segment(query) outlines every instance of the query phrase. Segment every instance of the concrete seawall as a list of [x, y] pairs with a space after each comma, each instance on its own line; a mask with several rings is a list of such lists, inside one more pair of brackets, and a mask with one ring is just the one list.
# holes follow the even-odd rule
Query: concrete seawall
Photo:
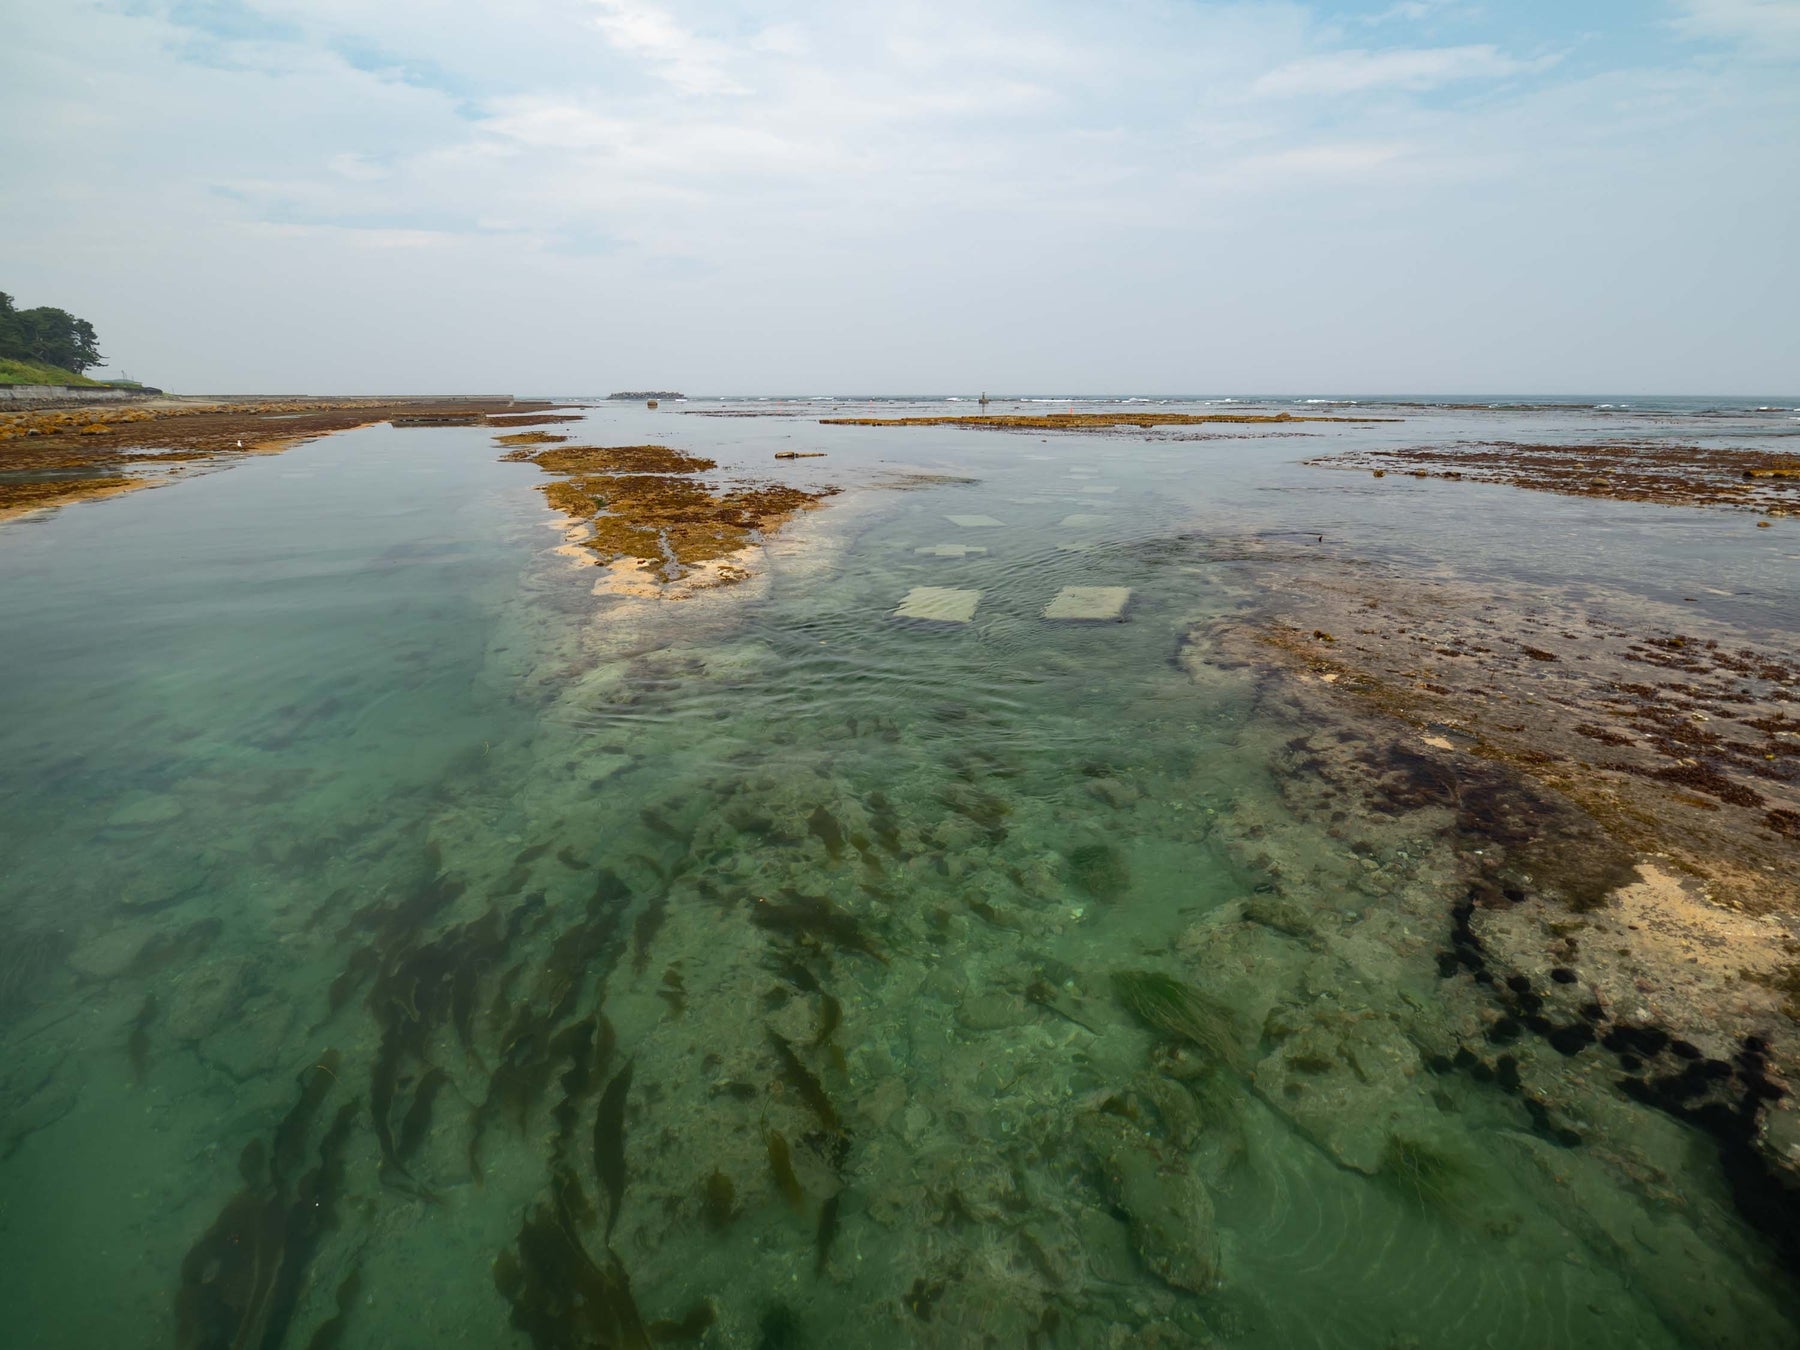
[[162, 391], [154, 389], [129, 389], [50, 385], [0, 385], [0, 411], [7, 408], [123, 402], [159, 396]]

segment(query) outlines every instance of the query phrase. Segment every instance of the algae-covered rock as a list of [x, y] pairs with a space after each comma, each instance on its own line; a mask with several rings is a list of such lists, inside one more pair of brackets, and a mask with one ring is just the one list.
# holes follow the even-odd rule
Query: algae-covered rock
[[1171, 1153], [1161, 1155], [1150, 1138], [1126, 1120], [1098, 1113], [1083, 1119], [1078, 1132], [1089, 1160], [1110, 1203], [1127, 1215], [1131, 1244], [1146, 1267], [1170, 1285], [1197, 1293], [1212, 1289], [1218, 1278], [1219, 1248], [1211, 1199], [1204, 1183]]
[[199, 1052], [202, 1059], [221, 1068], [240, 1081], [271, 1070], [286, 1061], [286, 1038], [296, 1019], [294, 1009], [282, 999], [272, 996], [263, 996], [243, 1004], [238, 1013], [200, 1044]]
[[203, 1040], [222, 1027], [237, 1014], [251, 985], [254, 964], [246, 958], [226, 958], [195, 967], [175, 981], [170, 991], [166, 1024], [169, 1033], [177, 1042], [195, 1042]]
[[1120, 1004], [1148, 1029], [1166, 1037], [1191, 1043], [1216, 1059], [1237, 1069], [1242, 1066], [1244, 1035], [1235, 1012], [1180, 979], [1155, 971], [1118, 971], [1112, 977], [1113, 993]]
[[1433, 1113], [1423, 1105], [1415, 1080], [1420, 1066], [1418, 1050], [1391, 1019], [1374, 1015], [1353, 1015], [1333, 1010], [1316, 1014], [1311, 1021], [1281, 1038], [1281, 1047], [1258, 1063], [1252, 1076], [1260, 1095], [1342, 1165], [1372, 1175], [1382, 1172], [1391, 1136], [1411, 1128], [1414, 1117]]
[[78, 974], [95, 979], [111, 979], [129, 970], [156, 932], [150, 925], [117, 925], [97, 934], [77, 947], [70, 957], [70, 965]]
[[1306, 938], [1314, 935], [1313, 917], [1304, 907], [1293, 901], [1277, 895], [1255, 895], [1245, 902], [1242, 911], [1245, 919], [1295, 938]]
[[1076, 885], [1097, 899], [1109, 901], [1120, 899], [1128, 892], [1130, 885], [1130, 871], [1127, 859], [1115, 845], [1104, 842], [1093, 842], [1080, 845], [1071, 850], [1067, 859], [1070, 875]]
[[1136, 1262], [1127, 1225], [1098, 1208], [1083, 1208], [1078, 1213], [1077, 1222], [1080, 1242], [1088, 1271], [1097, 1281], [1114, 1284], [1130, 1284], [1138, 1278]]
[[1002, 991], [969, 992], [962, 1000], [957, 1011], [957, 1020], [965, 1028], [976, 1031], [992, 1031], [1020, 1025], [1028, 1019], [1029, 1013], [1023, 1000], [1016, 995]]
[[186, 812], [181, 802], [171, 795], [138, 791], [127, 794], [107, 818], [106, 827], [111, 830], [148, 830], [174, 823]]

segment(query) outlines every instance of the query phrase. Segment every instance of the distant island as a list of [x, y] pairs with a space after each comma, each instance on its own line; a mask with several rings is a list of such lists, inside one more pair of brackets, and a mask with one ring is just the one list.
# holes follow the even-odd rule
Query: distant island
[[607, 396], [609, 400], [675, 399], [685, 398], [685, 394], [675, 391], [623, 391], [611, 393]]

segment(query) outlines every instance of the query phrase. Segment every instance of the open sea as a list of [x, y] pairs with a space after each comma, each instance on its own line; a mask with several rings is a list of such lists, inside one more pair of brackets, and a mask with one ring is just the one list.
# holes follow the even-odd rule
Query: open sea
[[[721, 474], [842, 489], [782, 531], [752, 581], [673, 602], [593, 595], [597, 571], [570, 560], [532, 464], [502, 462], [490, 428], [366, 428], [105, 501], [0, 525], [0, 1306], [10, 1347], [969, 1347], [1214, 1346], [1258, 1350], [1728, 1350], [1800, 1345], [1800, 1285], [1737, 1207], [1702, 1135], [1618, 1094], [1569, 1138], [1540, 1129], [1502, 1085], [1430, 1068], [1481, 992], [1439, 976], [1454, 840], [1394, 837], [1352, 802], [1308, 810], [1281, 748], [1311, 733], [1269, 669], [1215, 658], [1193, 635], [1256, 616], [1267, 568], [1302, 565], [1314, 540], [1378, 569], [1680, 605], [1764, 643], [1800, 647], [1800, 521], [1524, 492], [1505, 487], [1332, 473], [1299, 460], [1369, 446], [1622, 439], [1775, 448], [1800, 446], [1800, 399], [1142, 399], [1147, 411], [1342, 414], [1403, 421], [1190, 426], [1108, 435], [818, 425], [818, 417], [975, 412], [974, 400], [813, 398], [583, 404], [575, 442], [667, 445], [719, 460]], [[1063, 587], [1128, 589], [1116, 623], [1045, 618]], [[916, 587], [977, 593], [965, 622], [895, 618]], [[991, 411], [1105, 411], [1118, 401], [1041, 397]]]

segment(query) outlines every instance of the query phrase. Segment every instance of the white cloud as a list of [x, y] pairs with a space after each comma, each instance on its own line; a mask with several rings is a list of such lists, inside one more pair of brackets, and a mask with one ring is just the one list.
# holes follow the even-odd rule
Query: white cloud
[[1445, 12], [1466, 7], [1458, 0], [1401, 0], [1385, 10], [1365, 17], [1363, 21], [1372, 24], [1379, 24], [1397, 21], [1418, 21], [1430, 18]]
[[[1586, 283], [1638, 254], [1687, 260], [1699, 299], [1620, 335], [1620, 357], [1697, 350], [1683, 334], [1710, 333], [1705, 360], [1787, 371], [1800, 360], [1790, 331], [1754, 318], [1726, 330], [1689, 320], [1748, 292], [1744, 276], [1788, 277], [1780, 226], [1800, 213], [1792, 183], [1767, 171], [1800, 137], [1800, 85], [1736, 47], [1678, 48], [1658, 66], [1595, 72], [1605, 41], [1583, 46], [1580, 73], [1510, 54], [1545, 50], [1477, 28], [1468, 46], [1358, 48], [1345, 17], [1289, 2], [914, 0], [883, 6], [723, 0], [243, 0], [284, 27], [253, 41], [197, 31], [190, 16], [215, 10], [157, 0], [64, 0], [25, 9], [0, 50], [0, 148], [11, 188], [0, 228], [12, 291], [90, 315], [120, 357], [172, 387], [260, 387], [277, 368], [316, 388], [359, 379], [450, 387], [457, 379], [583, 386], [628, 359], [700, 390], [809, 383], [920, 388], [1005, 361], [1022, 384], [1183, 384], [1169, 354], [1212, 358], [1207, 383], [1302, 384], [1309, 342], [1323, 365], [1374, 349], [1426, 365], [1504, 325], [1425, 345], [1407, 337], [1409, 305], [1446, 278], [1548, 328], [1579, 300], [1603, 322], [1619, 303]], [[496, 314], [526, 314], [564, 365], [495, 353], [483, 342]], [[1743, 7], [1693, 0], [1682, 13], [1743, 38]], [[1317, 304], [1303, 317], [1245, 279], [1290, 277]], [[259, 340], [218, 344], [215, 333], [252, 311], [273, 316]], [[1332, 329], [1332, 314], [1352, 314], [1399, 336], [1384, 346]], [[391, 314], [380, 333], [345, 330], [343, 303]], [[1725, 180], [1745, 203], [1727, 216], [1699, 205]], [[1421, 97], [1461, 80], [1485, 95], [1468, 102]], [[1384, 291], [1371, 279], [1403, 274], [1423, 284]]]
[[646, 59], [675, 89], [694, 95], [742, 94], [748, 91], [727, 72], [730, 51], [724, 45], [701, 37], [677, 22], [667, 10], [646, 0], [589, 0], [596, 12], [590, 22], [617, 50]]
[[1254, 93], [1272, 96], [1326, 96], [1389, 89], [1420, 93], [1459, 81], [1503, 78], [1543, 68], [1544, 63], [1520, 61], [1503, 55], [1494, 45], [1380, 51], [1346, 50], [1304, 58], [1272, 70], [1255, 80]]

